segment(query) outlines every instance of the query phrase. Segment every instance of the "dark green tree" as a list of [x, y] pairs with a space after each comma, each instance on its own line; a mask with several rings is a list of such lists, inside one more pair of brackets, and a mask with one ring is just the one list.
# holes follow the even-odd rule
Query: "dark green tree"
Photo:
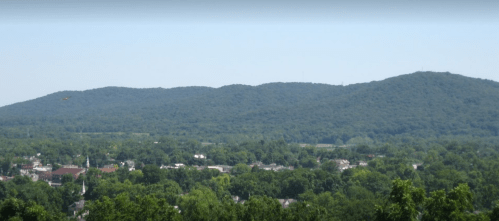
[[153, 184], [157, 183], [161, 180], [162, 174], [162, 172], [158, 166], [149, 164], [151, 165], [147, 165], [142, 169], [143, 177], [143, 182], [147, 184]]
[[48, 213], [43, 206], [41, 206], [36, 203], [32, 201], [27, 202], [27, 203], [20, 199], [13, 198], [9, 198], [0, 204], [0, 220], [20, 220], [39, 221], [43, 221], [62, 220], [63, 216], [59, 213]]
[[458, 186], [446, 194], [444, 190], [439, 190], [431, 193], [431, 195], [425, 203], [425, 212], [422, 218], [423, 221], [461, 221], [469, 220], [474, 215], [471, 213], [473, 209], [472, 195], [467, 184], [459, 184]]
[[61, 180], [61, 184], [63, 185], [67, 183], [72, 183], [74, 180], [73, 175], [71, 173], [67, 173], [67, 174], [62, 175]]
[[397, 179], [393, 181], [393, 185], [392, 190], [389, 197], [389, 204], [384, 207], [378, 206], [376, 208], [376, 221], [394, 221], [405, 220], [409, 221], [416, 220], [419, 213], [418, 208], [424, 202], [425, 196], [424, 198], [425, 193], [423, 189], [413, 187], [412, 182], [408, 180], [403, 180]]

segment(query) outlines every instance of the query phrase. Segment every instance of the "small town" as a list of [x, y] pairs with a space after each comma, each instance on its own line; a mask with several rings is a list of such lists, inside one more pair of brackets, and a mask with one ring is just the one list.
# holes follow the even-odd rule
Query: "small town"
[[499, 0], [432, 1], [428, 0], [317, 1], [133, 0], [88, 0], [39, 1], [0, 0], [0, 177], [0, 221], [499, 221]]

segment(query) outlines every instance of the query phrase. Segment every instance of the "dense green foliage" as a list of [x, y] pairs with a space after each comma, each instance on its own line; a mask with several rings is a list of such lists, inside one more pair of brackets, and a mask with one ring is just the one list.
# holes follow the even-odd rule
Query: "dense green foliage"
[[[219, 88], [192, 87], [168, 89], [135, 89], [111, 87], [80, 92], [74, 91], [65, 91], [28, 101], [0, 108], [0, 133], [8, 137], [44, 137], [68, 137], [72, 134], [82, 132], [82, 136], [91, 136], [102, 132], [114, 135], [122, 133], [143, 133], [154, 136], [173, 136], [186, 139], [190, 138], [212, 142], [228, 142], [232, 140], [262, 140], [283, 138], [288, 142], [331, 143], [335, 144], [384, 141], [399, 137], [419, 137], [426, 138], [453, 135], [484, 137], [497, 137], [499, 133], [499, 83], [493, 81], [474, 79], [447, 73], [418, 72], [375, 82], [343, 86], [301, 83], [275, 83], [256, 86], [232, 85]], [[68, 100], [61, 99], [70, 96]]]
[[[54, 188], [42, 181], [34, 182], [26, 177], [16, 176], [12, 181], [0, 182], [0, 216], [26, 220], [36, 219], [41, 220], [64, 220], [71, 204], [81, 199], [87, 200], [85, 211], [89, 211], [87, 220], [234, 220], [416, 220], [494, 220], [498, 213], [499, 187], [499, 155], [498, 146], [481, 142], [425, 141], [401, 144], [359, 145], [351, 147], [327, 149], [310, 146], [304, 147], [287, 143], [283, 140], [269, 141], [249, 141], [240, 143], [203, 145], [196, 141], [180, 142], [164, 136], [157, 144], [151, 141], [82, 140], [77, 141], [44, 139], [0, 139], [0, 151], [3, 163], [9, 161], [22, 163], [22, 158], [14, 157], [39, 153], [42, 163], [74, 163], [82, 165], [88, 153], [92, 166], [130, 159], [135, 161], [138, 170], [131, 171], [125, 166], [112, 173], [104, 173], [94, 168], [75, 180], [68, 177], [60, 188]], [[193, 165], [231, 164], [236, 166], [230, 175], [209, 169], [198, 170], [189, 166], [177, 169], [159, 169], [160, 164], [172, 164], [178, 162]], [[268, 171], [256, 167], [250, 168], [246, 165], [258, 160], [296, 166], [294, 170]], [[329, 159], [344, 158], [354, 163], [358, 160], [366, 160], [369, 164], [340, 172]], [[298, 199], [285, 209], [277, 199]], [[209, 157], [205, 161], [192, 158], [193, 153], [203, 153]], [[19, 167], [10, 168], [8, 163], [4, 174], [18, 174]], [[320, 157], [320, 164], [309, 167], [309, 162], [302, 159], [316, 159]], [[246, 203], [236, 203], [230, 198], [236, 194]], [[83, 182], [87, 188], [84, 196], [79, 195]], [[416, 171], [411, 164], [416, 162], [423, 163]], [[383, 157], [369, 158], [370, 153]]]
[[[478, 220], [483, 221], [494, 220], [494, 216], [488, 216], [484, 214], [476, 214], [472, 213], [473, 209], [472, 200], [472, 194], [466, 184], [461, 184], [447, 193], [443, 190], [435, 191], [431, 193], [431, 197], [425, 198], [423, 189], [413, 187], [410, 181], [403, 181], [398, 179], [395, 180], [389, 200], [391, 204], [386, 208], [378, 207], [376, 211], [376, 221], [418, 220], [427, 221], [465, 221]], [[417, 209], [423, 207], [423, 214]]]
[[[499, 84], [492, 81], [473, 79], [447, 73], [418, 72], [381, 81], [347, 86], [295, 83], [278, 83], [256, 86], [232, 85], [216, 89], [203, 87], [156, 89], [103, 88], [81, 92], [70, 91], [60, 92], [33, 100], [0, 108], [0, 174], [14, 177], [11, 181], [0, 181], [0, 220], [72, 220], [74, 202], [86, 200], [84, 209], [78, 214], [88, 220], [316, 220], [376, 220], [381, 221], [404, 220], [499, 220]], [[43, 165], [52, 164], [54, 171], [64, 163], [84, 167], [88, 156], [91, 168], [75, 180], [72, 175], [61, 176], [61, 187], [53, 188], [43, 181], [33, 182], [29, 177], [20, 176], [22, 165], [38, 154]], [[279, 171], [267, 170], [249, 165], [256, 162], [281, 165], [290, 168]], [[362, 160], [368, 163], [340, 171], [335, 159], [346, 159], [353, 165]], [[195, 166], [226, 165], [233, 166], [229, 175], [218, 170]], [[124, 165], [114, 172], [106, 174], [96, 168], [109, 164]], [[298, 142], [336, 144], [332, 146], [299, 145]], [[187, 165], [176, 169], [160, 169], [179, 163]], [[203, 154], [207, 159], [195, 158], [194, 154]], [[287, 206], [286, 199], [298, 200]], [[86, 189], [85, 194], [80, 194], [84, 182]], [[237, 196], [243, 201], [235, 202], [232, 196]], [[135, 164], [135, 170], [128, 169]]]

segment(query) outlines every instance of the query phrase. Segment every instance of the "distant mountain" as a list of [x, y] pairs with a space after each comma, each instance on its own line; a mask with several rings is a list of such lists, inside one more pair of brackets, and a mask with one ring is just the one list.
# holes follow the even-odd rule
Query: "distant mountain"
[[137, 89], [112, 87], [83, 91], [63, 91], [32, 100], [7, 106], [0, 108], [0, 124], [2, 128], [22, 128], [26, 127], [41, 131], [51, 129], [70, 132], [137, 132], [198, 138], [209, 140], [225, 140], [230, 136], [240, 139], [254, 139], [283, 138], [289, 141], [302, 142], [345, 142], [355, 137], [367, 137], [377, 140], [385, 140], [395, 136], [429, 137], [445, 135], [499, 136], [499, 82], [471, 78], [449, 73], [417, 72], [380, 81], [346, 86], [304, 83], [271, 83], [258, 86], [232, 85], [219, 88], [197, 87], [188, 87], [168, 89]]

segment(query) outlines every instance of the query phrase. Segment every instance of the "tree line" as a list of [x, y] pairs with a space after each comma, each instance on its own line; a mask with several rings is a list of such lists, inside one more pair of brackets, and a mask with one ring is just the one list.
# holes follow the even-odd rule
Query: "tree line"
[[[195, 140], [179, 141], [169, 136], [156, 140], [106, 140], [14, 139], [0, 138], [0, 150], [3, 175], [17, 175], [20, 168], [11, 168], [13, 162], [24, 164], [22, 156], [32, 156], [39, 152], [43, 164], [74, 164], [84, 166], [88, 154], [92, 168], [84, 175], [75, 180], [70, 176], [66, 176], [61, 187], [53, 188], [43, 181], [32, 182], [28, 177], [16, 176], [12, 181], [0, 182], [1, 218], [16, 217], [27, 220], [34, 216], [50, 220], [66, 219], [70, 205], [84, 198], [89, 220], [123, 219], [135, 220], [139, 217], [148, 217], [152, 220], [168, 219], [189, 220], [362, 220], [388, 220], [415, 219], [434, 220], [438, 217], [450, 217], [454, 220], [493, 220], [499, 195], [499, 169], [497, 145], [484, 142], [460, 142], [447, 140], [422, 142], [416, 141], [396, 144], [360, 145], [330, 148], [304, 147], [281, 140], [249, 141], [239, 143], [203, 144]], [[130, 172], [126, 165], [111, 173], [104, 173], [94, 167], [98, 165], [113, 164], [125, 160], [135, 160], [136, 169]], [[269, 171], [247, 165], [256, 161], [294, 166], [294, 170]], [[367, 166], [359, 166], [340, 172], [332, 159], [347, 159], [353, 164], [361, 160], [367, 162]], [[199, 170], [192, 165], [211, 165], [225, 164], [234, 166], [230, 174], [208, 169]], [[160, 169], [159, 165], [170, 165], [174, 163], [185, 163], [186, 167], [175, 169]], [[278, 199], [293, 199], [298, 200], [284, 210]], [[195, 159], [193, 154], [205, 154], [208, 159]], [[245, 203], [235, 203], [232, 196], [239, 196]], [[85, 195], [79, 195], [84, 181], [86, 188]], [[417, 170], [412, 166], [417, 163]]]

